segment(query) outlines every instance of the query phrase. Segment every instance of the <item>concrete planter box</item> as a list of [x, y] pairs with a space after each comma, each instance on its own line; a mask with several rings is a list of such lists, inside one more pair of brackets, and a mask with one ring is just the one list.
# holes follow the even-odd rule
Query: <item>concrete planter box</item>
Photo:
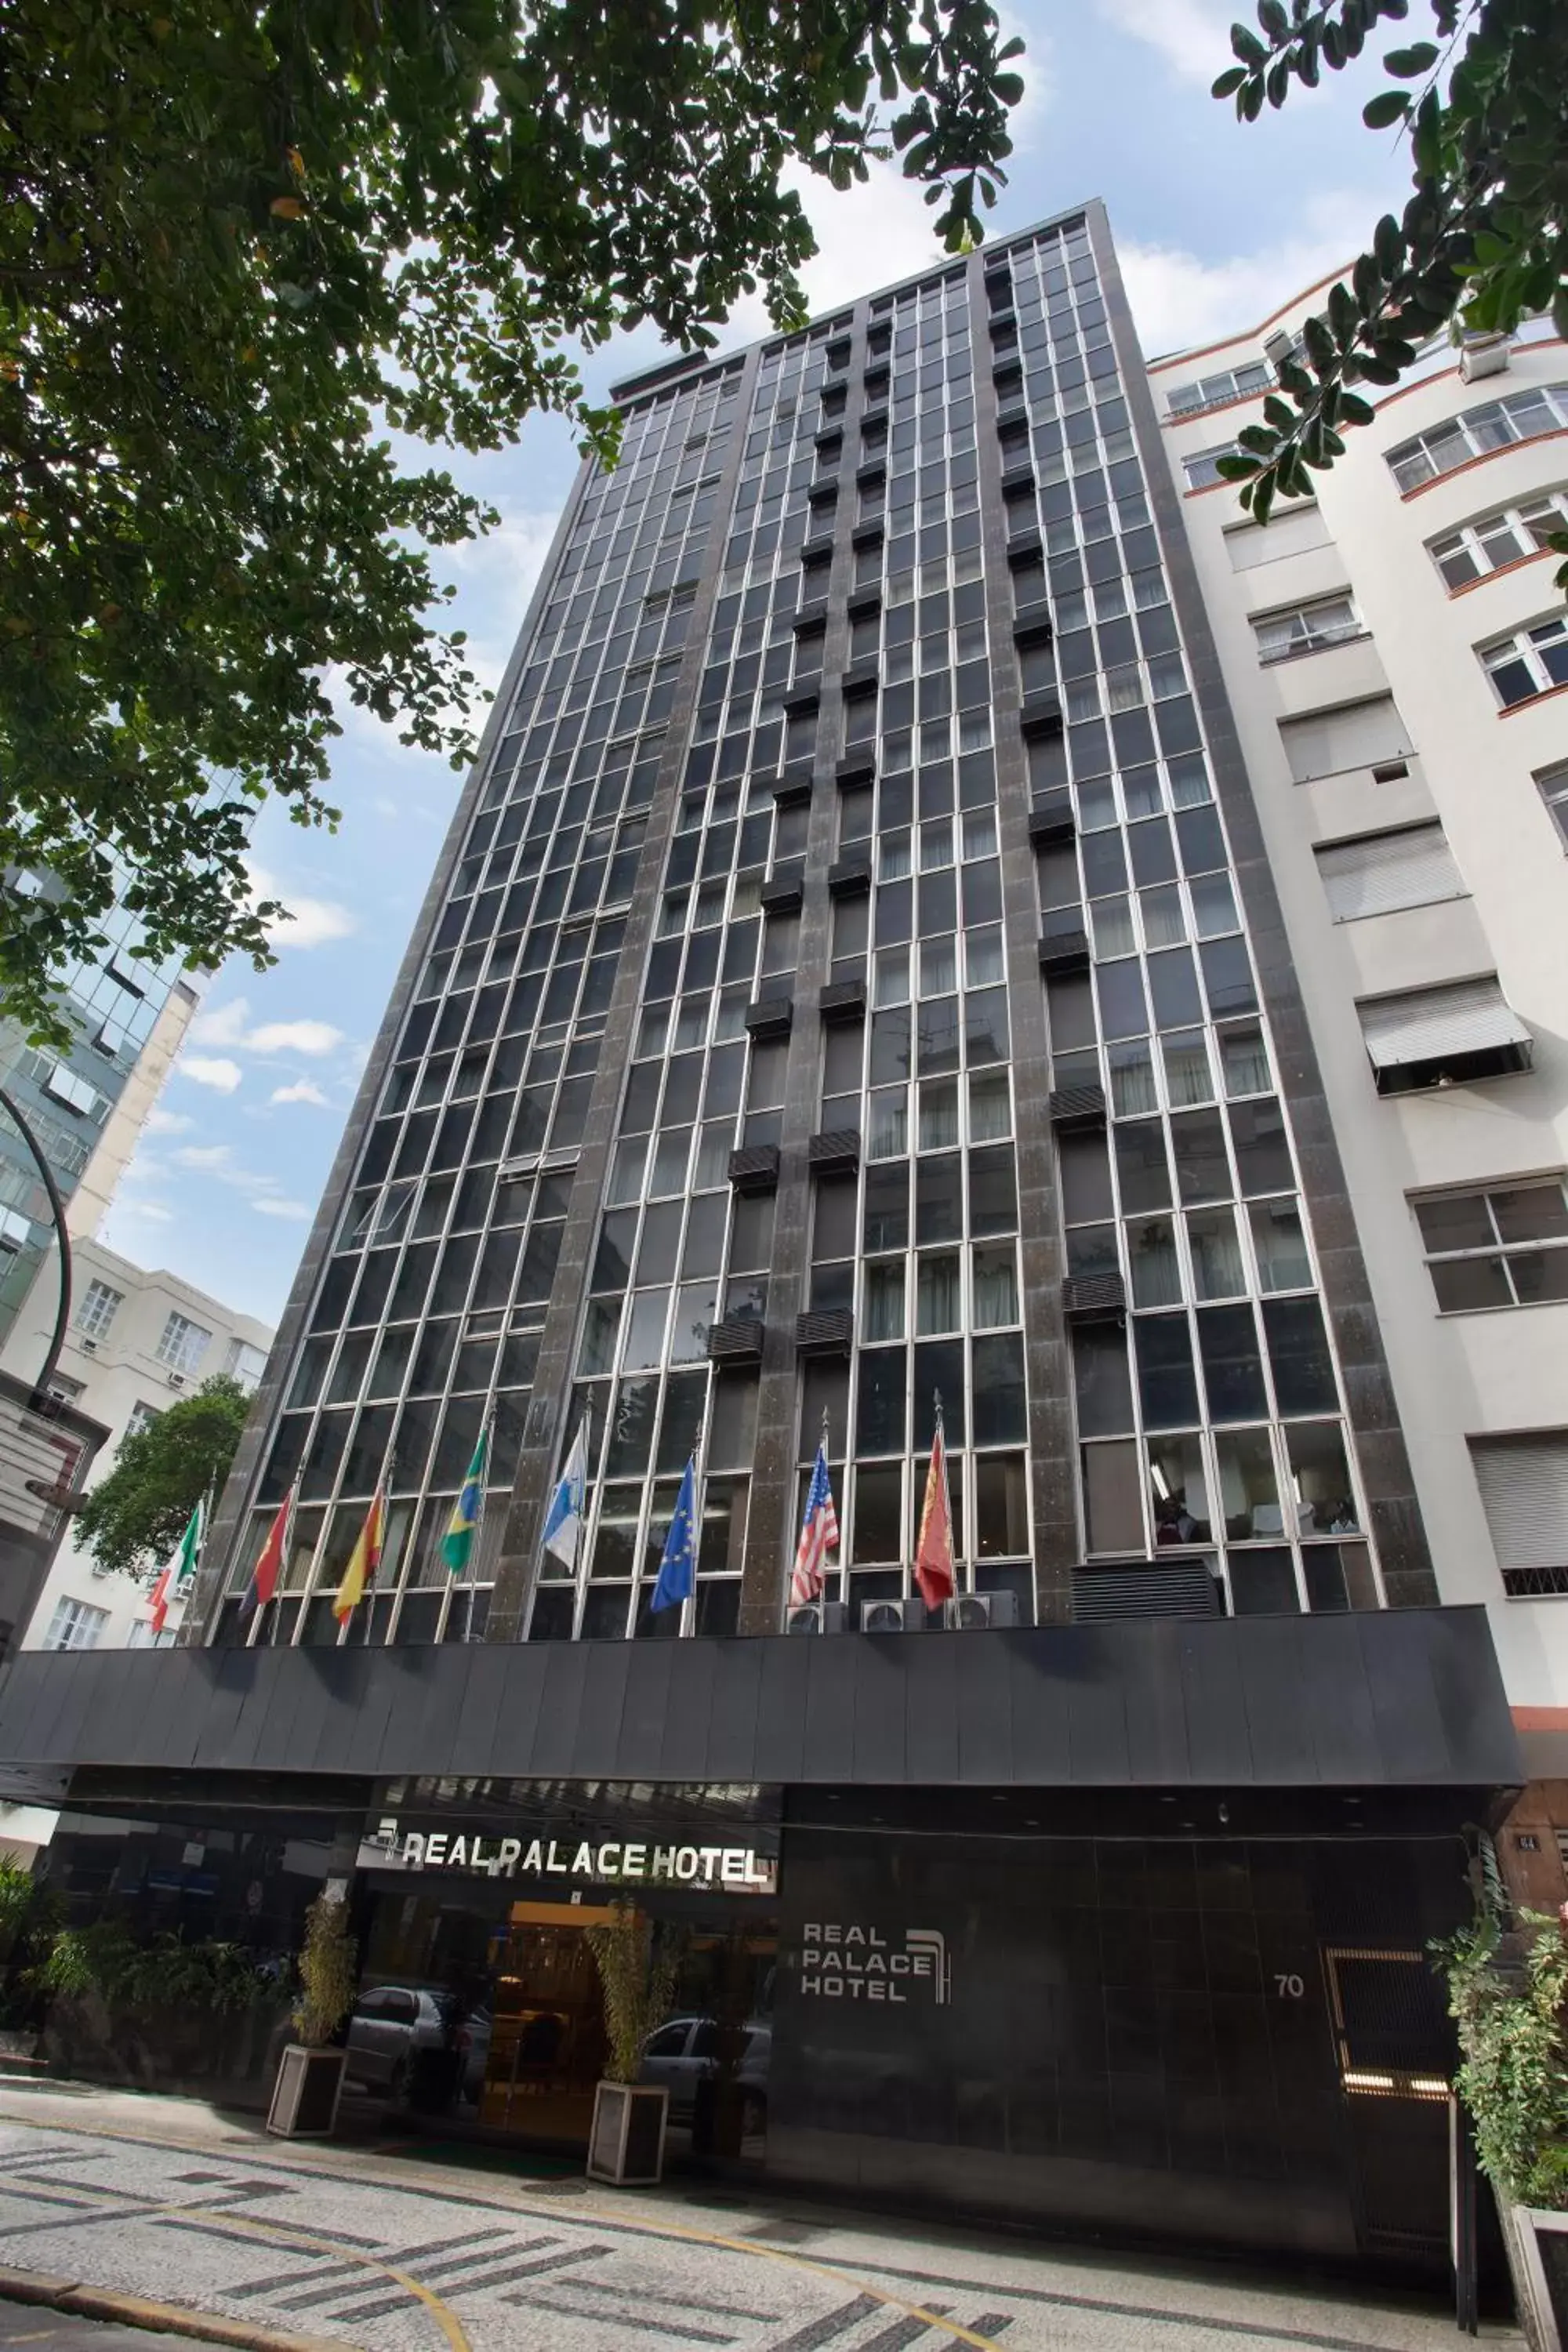
[[1568, 2213], [1512, 2205], [1503, 2209], [1503, 2231], [1518, 2309], [1519, 2324], [1532, 2352], [1564, 2352], [1568, 2310]]
[[267, 2120], [267, 2129], [274, 2134], [300, 2137], [331, 2137], [334, 2126], [347, 2059], [343, 2049], [310, 2047], [289, 2042], [282, 2052]]
[[668, 2091], [664, 2086], [635, 2085], [602, 2081], [597, 2084], [586, 2168], [589, 2178], [616, 2185], [653, 2185], [660, 2181], [668, 2115]]

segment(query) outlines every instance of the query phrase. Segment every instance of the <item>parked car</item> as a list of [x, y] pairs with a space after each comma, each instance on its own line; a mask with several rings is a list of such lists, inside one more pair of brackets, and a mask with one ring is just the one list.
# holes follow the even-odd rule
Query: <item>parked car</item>
[[[645, 2042], [639, 2081], [666, 2086], [668, 2092], [670, 2122], [689, 2124], [693, 2120], [700, 2084], [719, 2074], [719, 2025], [713, 2019], [690, 2014], [666, 2021]], [[745, 2037], [735, 2078], [745, 2094], [745, 2130], [760, 2130], [765, 2123], [768, 2069], [771, 2058], [771, 2024], [752, 2021], [743, 2028]]]
[[418, 2053], [448, 2047], [447, 2011], [443, 1997], [426, 1989], [394, 1985], [369, 1987], [359, 1995], [350, 2021], [347, 2036], [349, 2076], [368, 2086], [386, 2089], [395, 2097], [406, 2095]]

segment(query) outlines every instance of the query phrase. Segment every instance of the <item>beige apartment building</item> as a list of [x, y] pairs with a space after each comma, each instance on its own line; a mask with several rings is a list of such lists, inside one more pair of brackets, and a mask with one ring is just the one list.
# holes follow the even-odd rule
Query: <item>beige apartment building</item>
[[[1331, 1126], [1342, 1157], [1443, 1601], [1485, 1603], [1527, 1760], [1549, 1785], [1568, 1771], [1568, 616], [1544, 537], [1568, 524], [1568, 349], [1542, 324], [1511, 340], [1437, 341], [1318, 482], [1318, 497], [1256, 527], [1215, 472], [1324, 289], [1316, 286], [1249, 333], [1152, 363], [1148, 374], [1257, 808]], [[1563, 1892], [1555, 1822], [1568, 1830], [1568, 1790], [1537, 1785], [1513, 1817], [1509, 1865], [1555, 1903]]]

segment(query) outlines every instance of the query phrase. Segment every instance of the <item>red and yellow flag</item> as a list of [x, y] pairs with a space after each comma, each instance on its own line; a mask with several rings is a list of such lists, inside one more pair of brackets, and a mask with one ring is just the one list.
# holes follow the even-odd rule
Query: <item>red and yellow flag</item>
[[935, 1431], [915, 1555], [914, 1576], [926, 1604], [932, 1607], [952, 1597], [955, 1590], [954, 1561], [951, 1509], [942, 1423], [939, 1416]]
[[384, 1542], [386, 1505], [384, 1487], [377, 1488], [338, 1588], [333, 1606], [334, 1614], [340, 1623], [346, 1622], [374, 1580], [380, 1564]]

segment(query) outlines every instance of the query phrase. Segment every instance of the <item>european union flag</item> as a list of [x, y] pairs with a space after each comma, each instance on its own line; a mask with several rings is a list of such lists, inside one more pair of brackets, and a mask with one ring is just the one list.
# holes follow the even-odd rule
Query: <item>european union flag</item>
[[649, 1606], [656, 1612], [682, 1603], [693, 1593], [697, 1539], [695, 1454], [688, 1460], [666, 1541], [656, 1587]]

